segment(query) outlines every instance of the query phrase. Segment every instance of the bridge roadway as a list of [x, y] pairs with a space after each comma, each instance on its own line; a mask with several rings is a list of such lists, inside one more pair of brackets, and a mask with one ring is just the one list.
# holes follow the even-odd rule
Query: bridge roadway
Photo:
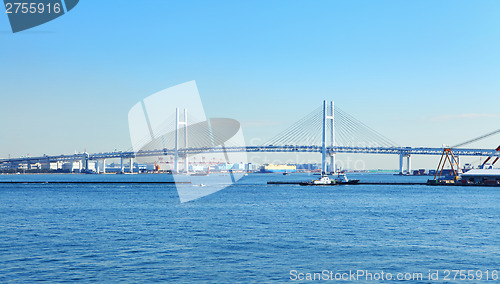
[[[83, 153], [68, 155], [60, 155], [50, 156], [46, 155], [37, 157], [25, 157], [6, 159], [0, 159], [0, 164], [11, 163], [22, 163], [26, 162], [33, 163], [50, 161], [51, 162], [61, 161], [62, 162], [79, 160], [83, 159], [94, 160], [100, 160], [118, 158], [124, 159], [129, 158], [155, 156], [174, 155], [174, 149], [162, 149], [160, 150], [154, 150], [133, 152], [129, 151], [125, 152], [110, 152], [89, 154]], [[323, 147], [319, 146], [274, 146], [270, 145], [266, 146], [217, 147], [211, 148], [195, 148], [179, 149], [179, 156], [207, 153], [240, 152], [257, 153], [261, 152], [274, 153], [287, 153], [291, 152], [308, 153], [321, 153]], [[342, 153], [386, 154], [405, 156], [414, 155], [441, 155], [444, 148], [416, 147], [362, 147], [336, 146], [334, 147], [327, 147], [327, 154]], [[500, 155], [493, 149], [458, 148], [453, 150], [454, 154], [460, 156], [481, 156]]]

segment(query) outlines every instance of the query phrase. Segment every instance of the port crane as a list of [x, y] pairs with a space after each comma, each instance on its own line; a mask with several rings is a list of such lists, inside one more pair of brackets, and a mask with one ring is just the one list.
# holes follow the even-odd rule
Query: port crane
[[[482, 163], [481, 168], [485, 168], [484, 167], [489, 160], [494, 156], [498, 154], [500, 151], [500, 144], [495, 150], [496, 152], [491, 155]], [[500, 158], [498, 155], [492, 163], [492, 167]]]
[[459, 177], [460, 169], [459, 164], [456, 158], [453, 154], [451, 147], [445, 147], [441, 156], [436, 172], [434, 176], [434, 180], [436, 180], [440, 178], [443, 172], [443, 171], [447, 161], [451, 167], [453, 173], [454, 181], [457, 181]]
[[[435, 183], [441, 176], [443, 172], [445, 166], [448, 162], [452, 170], [453, 176], [453, 180], [454, 182], [459, 179], [459, 175], [461, 171], [458, 161], [454, 155], [453, 156], [452, 148], [455, 148], [467, 145], [473, 143], [499, 133], [500, 133], [500, 129], [494, 131], [478, 137], [464, 142], [453, 146], [454, 147], [444, 147], [436, 172], [434, 176]], [[495, 150], [497, 151], [491, 155], [482, 163], [481, 168], [483, 168], [486, 164], [492, 157], [497, 156], [495, 160], [493, 161], [492, 165], [494, 165], [500, 158], [498, 154], [500, 151], [500, 145]]]

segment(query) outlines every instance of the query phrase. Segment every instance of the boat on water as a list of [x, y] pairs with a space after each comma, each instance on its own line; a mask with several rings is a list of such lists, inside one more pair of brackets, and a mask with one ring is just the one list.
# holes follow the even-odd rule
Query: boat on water
[[473, 184], [496, 185], [500, 185], [500, 169], [489, 168], [487, 169], [472, 169], [460, 175], [459, 183], [466, 184]]
[[346, 175], [342, 173], [338, 173], [337, 177], [335, 179], [336, 183], [339, 184], [358, 184], [359, 182], [359, 180], [357, 179], [353, 179], [349, 180]]
[[441, 179], [432, 180], [428, 180], [428, 185], [462, 185], [485, 186], [500, 186], [500, 169], [488, 168], [484, 169], [478, 168], [480, 169], [472, 169], [458, 176], [456, 180], [449, 177], [444, 177]]
[[313, 180], [311, 181], [298, 183], [301, 185], [304, 186], [330, 186], [337, 185], [336, 181], [332, 179], [331, 179], [325, 174], [326, 175], [322, 175], [320, 179]]

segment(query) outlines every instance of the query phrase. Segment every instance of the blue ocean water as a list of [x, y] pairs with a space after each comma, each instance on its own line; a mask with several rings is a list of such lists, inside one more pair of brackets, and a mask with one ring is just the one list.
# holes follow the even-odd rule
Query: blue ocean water
[[[315, 177], [308, 175], [250, 174], [231, 187], [195, 201], [180, 204], [174, 185], [155, 184], [0, 184], [0, 282], [31, 282], [39, 280], [54, 282], [142, 282], [209, 283], [260, 283], [292, 281], [291, 269], [304, 274], [310, 272], [364, 270], [389, 273], [422, 273], [426, 278], [429, 271], [457, 269], [491, 271], [500, 269], [500, 189], [487, 187], [447, 187], [416, 185], [383, 186], [379, 185], [355, 185], [328, 187], [304, 187], [293, 185], [266, 185], [268, 180], [308, 180]], [[0, 175], [0, 181], [15, 180], [19, 181], [124, 180], [132, 181], [169, 180], [168, 175]], [[403, 177], [384, 174], [353, 174], [349, 176], [364, 181], [425, 181], [428, 177]], [[355, 283], [386, 282], [358, 279]], [[430, 283], [425, 279], [406, 283]]]

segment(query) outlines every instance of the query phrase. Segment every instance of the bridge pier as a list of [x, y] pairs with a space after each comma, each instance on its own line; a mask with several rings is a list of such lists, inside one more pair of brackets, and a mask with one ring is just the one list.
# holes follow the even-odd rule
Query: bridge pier
[[[405, 152], [401, 151], [399, 155], [399, 174], [402, 175], [407, 174], [411, 174], [411, 154], [410, 154], [407, 152]], [[407, 160], [406, 163], [406, 171], [404, 171], [404, 160], [405, 156]]]
[[102, 166], [103, 166], [102, 169], [102, 173], [105, 174], [106, 172], [106, 159], [103, 159]]
[[[84, 152], [82, 156], [81, 162], [81, 166], [82, 165], [84, 170], [86, 171], [84, 172], [88, 172], [89, 168], [89, 154], [85, 152]], [[80, 171], [82, 171], [82, 168], [80, 168]]]
[[[81, 172], [82, 167], [81, 160], [77, 160], [73, 159], [71, 161], [70, 171], [73, 172], [75, 172], [75, 169], [79, 172]], [[75, 163], [77, 163], [77, 167], [75, 168]]]
[[133, 159], [134, 161], [133, 157], [130, 157], [130, 171], [128, 172], [133, 173], [133, 167], [134, 169], [133, 164]]
[[411, 155], [409, 154], [407, 154], [407, 174], [410, 175], [411, 173]]
[[335, 173], [336, 171], [336, 159], [335, 154], [331, 154], [330, 157], [330, 167], [329, 172], [331, 172]]
[[399, 155], [399, 175], [403, 175], [404, 174], [403, 171], [403, 161], [404, 155], [402, 151]]
[[122, 173], [124, 173], [124, 163], [123, 156], [120, 157], [121, 172]]

